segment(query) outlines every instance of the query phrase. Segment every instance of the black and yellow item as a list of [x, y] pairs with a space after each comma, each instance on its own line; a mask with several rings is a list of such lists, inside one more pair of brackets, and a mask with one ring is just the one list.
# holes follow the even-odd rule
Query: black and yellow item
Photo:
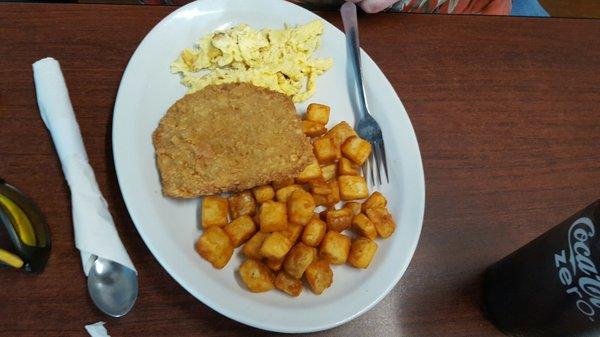
[[9, 249], [0, 248], [0, 265], [5, 265], [16, 268], [21, 268], [26, 271], [38, 273], [42, 272], [47, 262], [50, 252], [51, 247], [49, 230], [43, 215], [37, 206], [26, 196], [21, 191], [10, 185], [0, 178], [0, 239], [5, 235], [2, 230], [4, 228], [8, 235], [8, 240], [0, 240], [1, 241], [8, 241]]

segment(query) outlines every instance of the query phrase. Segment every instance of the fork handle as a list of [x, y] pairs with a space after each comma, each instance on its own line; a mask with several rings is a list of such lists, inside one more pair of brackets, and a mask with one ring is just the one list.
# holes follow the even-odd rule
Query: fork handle
[[346, 37], [346, 42], [349, 56], [349, 60], [353, 73], [352, 80], [358, 97], [357, 102], [357, 108], [358, 120], [363, 118], [370, 113], [368, 113], [367, 104], [365, 96], [365, 91], [363, 83], [361, 62], [360, 57], [359, 34], [357, 20], [356, 7], [354, 3], [350, 2], [346, 2], [342, 5], [340, 10], [343, 22], [344, 29]]

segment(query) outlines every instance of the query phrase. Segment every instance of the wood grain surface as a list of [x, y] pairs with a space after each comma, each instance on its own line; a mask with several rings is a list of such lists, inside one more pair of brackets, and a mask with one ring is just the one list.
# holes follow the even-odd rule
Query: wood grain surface
[[[600, 197], [600, 20], [383, 14], [360, 17], [361, 43], [390, 80], [407, 108], [419, 141], [425, 168], [427, 197], [425, 218], [419, 246], [405, 275], [391, 293], [369, 312], [343, 326], [313, 335], [326, 336], [491, 336], [500, 334], [481, 314], [481, 275], [485, 268]], [[46, 214], [52, 233], [53, 250], [46, 271], [38, 276], [7, 269], [0, 270], [0, 336], [86, 336], [84, 325], [105, 320], [111, 336], [261, 336], [273, 335], [225, 318], [192, 297], [163, 270], [139, 237], [122, 201], [113, 166], [110, 135], [113, 104], [120, 79], [131, 54], [150, 28], [175, 8], [168, 7], [91, 5], [0, 4], [0, 176], [29, 194]], [[74, 249], [69, 196], [59, 162], [49, 136], [39, 116], [33, 87], [31, 63], [48, 55], [60, 60], [91, 162], [117, 224], [118, 230], [140, 274], [140, 295], [134, 310], [122, 319], [111, 319], [97, 311], [88, 298], [78, 252]], [[339, 28], [340, 20], [336, 13], [321, 13]]]

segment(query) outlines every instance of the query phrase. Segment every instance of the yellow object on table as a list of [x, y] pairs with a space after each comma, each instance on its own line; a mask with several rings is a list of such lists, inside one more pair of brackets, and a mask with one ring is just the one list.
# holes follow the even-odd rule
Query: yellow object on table
[[12, 267], [16, 268], [20, 268], [22, 267], [24, 263], [22, 259], [18, 256], [3, 249], [0, 249], [0, 262], [4, 263]]

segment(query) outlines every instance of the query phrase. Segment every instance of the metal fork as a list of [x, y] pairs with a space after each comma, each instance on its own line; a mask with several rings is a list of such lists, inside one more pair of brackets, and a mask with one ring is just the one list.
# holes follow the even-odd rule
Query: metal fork
[[377, 122], [371, 115], [368, 109], [363, 82], [360, 55], [358, 28], [357, 22], [356, 7], [353, 2], [347, 2], [342, 5], [340, 10], [346, 36], [346, 42], [350, 56], [349, 59], [353, 72], [354, 87], [357, 94], [357, 122], [355, 128], [358, 135], [372, 144], [373, 151], [363, 167], [363, 174], [366, 179], [370, 178], [371, 185], [375, 185], [375, 181], [374, 166], [376, 166], [376, 173], [378, 185], [382, 185], [382, 166], [387, 183], [389, 183], [387, 164], [385, 149], [381, 130]]

